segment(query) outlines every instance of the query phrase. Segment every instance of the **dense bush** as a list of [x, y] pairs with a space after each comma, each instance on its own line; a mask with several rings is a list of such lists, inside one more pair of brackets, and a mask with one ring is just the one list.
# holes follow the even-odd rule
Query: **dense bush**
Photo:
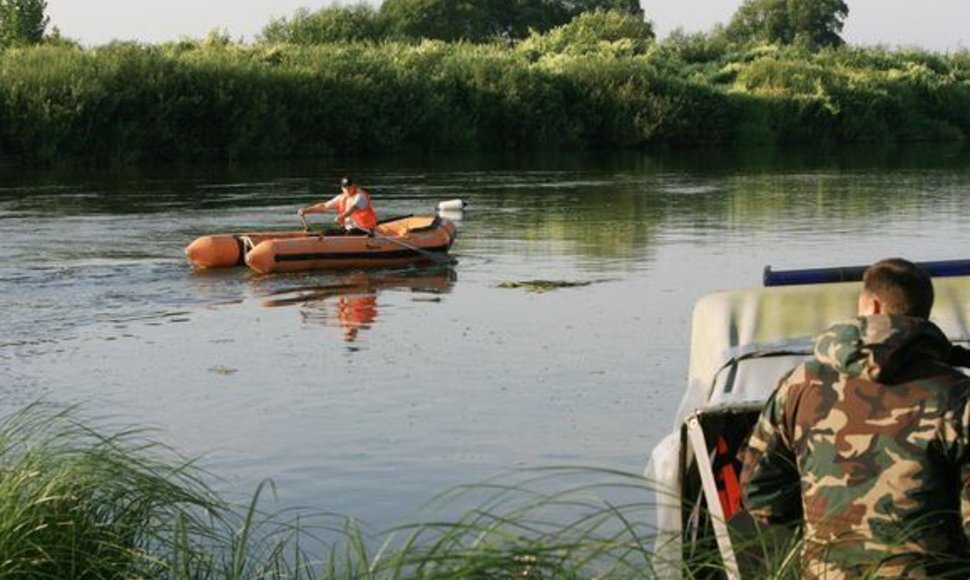
[[530, 38], [518, 45], [519, 50], [531, 51], [538, 54], [553, 53], [575, 54], [608, 53], [617, 56], [629, 56], [643, 53], [655, 37], [651, 24], [638, 17], [616, 11], [593, 11], [581, 14], [568, 23], [552, 30], [545, 34], [533, 33]]
[[120, 42], [86, 50], [64, 43], [0, 51], [0, 154], [30, 162], [51, 163], [74, 160], [121, 163], [195, 159], [228, 160], [405, 151], [618, 148], [665, 144], [864, 142], [965, 138], [970, 132], [970, 58], [965, 52], [943, 55], [916, 51], [846, 48], [814, 52], [792, 47], [760, 46], [734, 52], [697, 36], [653, 44], [644, 25], [607, 13], [595, 13], [516, 45], [444, 43], [238, 44], [219, 36], [156, 46]]
[[781, 115], [772, 122], [781, 141], [873, 142], [963, 139], [970, 133], [967, 112], [970, 96], [969, 69], [948, 57], [923, 53], [888, 53], [881, 49], [849, 49], [824, 51], [816, 55], [790, 48], [762, 51], [754, 58], [736, 67], [733, 89], [756, 98]]

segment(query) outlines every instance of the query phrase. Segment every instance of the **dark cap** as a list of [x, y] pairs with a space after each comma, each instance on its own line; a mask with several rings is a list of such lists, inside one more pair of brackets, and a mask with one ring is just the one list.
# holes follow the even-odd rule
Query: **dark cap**
[[349, 177], [346, 176], [341, 179], [340, 184], [341, 187], [349, 187], [355, 185], [355, 180]]

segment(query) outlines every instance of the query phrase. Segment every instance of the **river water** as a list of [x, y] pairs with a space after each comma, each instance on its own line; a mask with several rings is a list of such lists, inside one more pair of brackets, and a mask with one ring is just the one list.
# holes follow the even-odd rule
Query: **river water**
[[[144, 171], [0, 172], [0, 409], [11, 412], [35, 400], [80, 405], [85, 414], [116, 423], [154, 428], [154, 437], [197, 457], [229, 499], [246, 501], [262, 479], [274, 479], [279, 506], [346, 514], [381, 529], [399, 523], [437, 492], [516, 469], [553, 465], [592, 466], [639, 473], [651, 448], [671, 427], [686, 375], [689, 318], [694, 300], [712, 291], [760, 285], [763, 267], [788, 268], [865, 264], [895, 254], [918, 260], [965, 258], [970, 247], [970, 151], [960, 146], [911, 149], [725, 153], [706, 152], [499, 158], [383, 159], [226, 168], [158, 168]], [[182, 256], [185, 245], [204, 233], [296, 228], [295, 208], [336, 193], [336, 180], [349, 171], [372, 192], [379, 214], [428, 213], [440, 200], [463, 198], [470, 205], [460, 217], [454, 267], [256, 276], [243, 269], [195, 272]], [[565, 281], [569, 286], [536, 293], [506, 282]]]

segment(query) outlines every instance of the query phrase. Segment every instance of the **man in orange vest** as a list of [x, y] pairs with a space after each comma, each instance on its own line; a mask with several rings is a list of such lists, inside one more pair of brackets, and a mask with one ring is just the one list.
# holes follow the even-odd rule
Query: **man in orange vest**
[[361, 231], [371, 233], [377, 225], [377, 218], [368, 193], [357, 185], [355, 181], [347, 176], [341, 180], [341, 193], [329, 200], [299, 209], [297, 213], [302, 217], [306, 214], [333, 211], [337, 213], [335, 220], [337, 224], [343, 227], [346, 232]]

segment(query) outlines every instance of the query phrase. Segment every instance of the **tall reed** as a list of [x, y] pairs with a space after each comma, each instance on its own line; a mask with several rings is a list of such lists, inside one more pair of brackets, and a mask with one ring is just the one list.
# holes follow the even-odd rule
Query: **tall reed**
[[302, 571], [314, 567], [302, 545], [312, 545], [313, 530], [263, 514], [256, 508], [262, 491], [258, 489], [248, 510], [237, 510], [220, 499], [205, 482], [209, 477], [195, 465], [161, 444], [151, 441], [142, 430], [122, 429], [106, 434], [78, 418], [77, 408], [57, 409], [36, 403], [0, 421], [0, 578], [207, 578], [300, 577]]
[[200, 529], [209, 511], [219, 505], [192, 473], [188, 463], [171, 466], [139, 453], [148, 449], [131, 430], [105, 437], [75, 421], [67, 411], [51, 413], [36, 404], [7, 419], [0, 429], [0, 549], [0, 577], [118, 577], [159, 572], [159, 564], [149, 549], [170, 544], [180, 515], [185, 529]]

